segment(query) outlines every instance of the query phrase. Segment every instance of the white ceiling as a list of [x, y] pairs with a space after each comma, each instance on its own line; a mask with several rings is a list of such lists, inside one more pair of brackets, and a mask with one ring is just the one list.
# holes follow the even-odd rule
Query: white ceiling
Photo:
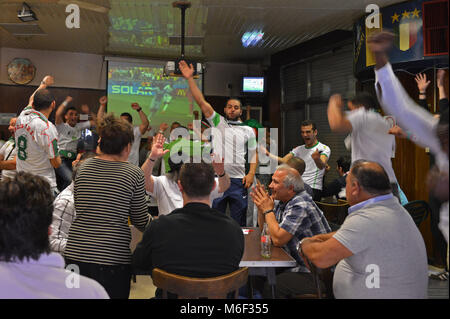
[[[169, 37], [181, 35], [181, 9], [171, 7], [173, 1], [159, 0], [152, 1], [146, 0], [26, 0], [36, 14], [39, 21], [24, 23], [17, 18], [17, 12], [22, 6], [22, 0], [0, 0], [0, 47], [7, 47], [29, 49], [56, 50], [112, 55], [155, 58], [175, 58], [180, 56], [180, 45], [170, 44]], [[201, 45], [186, 45], [186, 57], [203, 61], [240, 62], [248, 63], [262, 61], [274, 53], [334, 30], [351, 30], [353, 23], [364, 15], [366, 6], [374, 1], [370, 0], [197, 0], [191, 0], [191, 7], [186, 12], [186, 36], [199, 37]], [[66, 6], [71, 3], [80, 5], [80, 29], [68, 29], [65, 24], [66, 18], [69, 14], [65, 12]], [[258, 31], [264, 32], [263, 41], [253, 47], [246, 48], [242, 46], [241, 39], [245, 32]], [[8, 30], [28, 27], [27, 36], [15, 36]], [[379, 0], [375, 3], [381, 7], [403, 1], [393, 0]], [[43, 35], [35, 35], [41, 28]], [[20, 25], [3, 25], [7, 23]]]

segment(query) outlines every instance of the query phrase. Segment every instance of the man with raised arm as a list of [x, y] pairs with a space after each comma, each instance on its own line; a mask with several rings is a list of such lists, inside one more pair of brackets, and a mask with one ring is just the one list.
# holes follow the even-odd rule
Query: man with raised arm
[[55, 125], [48, 120], [49, 116], [55, 108], [55, 100], [47, 87], [54, 83], [52, 76], [46, 76], [41, 83], [40, 87], [33, 93], [29, 101], [33, 104], [28, 106], [22, 111], [17, 119], [16, 124], [15, 140], [17, 149], [17, 156], [16, 167], [17, 171], [24, 171], [44, 177], [48, 180], [53, 192], [57, 194], [57, 189], [56, 178], [54, 168], [58, 168], [61, 164], [61, 160], [58, 150], [58, 133]]
[[[246, 226], [246, 219], [248, 203], [247, 196], [247, 190], [253, 183], [258, 160], [256, 149], [257, 144], [255, 135], [252, 128], [243, 125], [239, 119], [242, 114], [242, 106], [240, 100], [232, 98], [228, 100], [224, 110], [226, 119], [214, 111], [213, 107], [206, 101], [201, 91], [197, 86], [193, 77], [194, 73], [194, 69], [192, 65], [188, 66], [185, 61], [180, 61], [179, 67], [183, 75], [188, 81], [189, 88], [195, 101], [200, 107], [202, 112], [213, 128], [212, 132], [213, 138], [212, 144], [214, 152], [221, 156], [223, 148], [225, 163], [225, 170], [230, 177], [231, 183], [229, 189], [225, 192], [223, 197], [216, 199], [212, 206], [225, 214], [228, 202], [230, 206], [231, 216], [242, 226]], [[249, 174], [245, 174], [245, 160], [246, 148], [248, 148], [248, 157], [250, 164]], [[222, 141], [218, 139], [220, 134]]]
[[[61, 191], [67, 187], [71, 183], [72, 177], [72, 163], [77, 157], [77, 144], [82, 135], [82, 131], [89, 128], [95, 124], [95, 116], [90, 121], [78, 122], [79, 116], [77, 109], [73, 106], [67, 106], [73, 100], [71, 96], [67, 96], [63, 103], [57, 108], [55, 115], [55, 123], [58, 133], [59, 149], [59, 153], [61, 157], [62, 163], [61, 167], [56, 170], [57, 180], [59, 190]], [[86, 104], [82, 106], [82, 112], [85, 114], [89, 114], [89, 108]]]

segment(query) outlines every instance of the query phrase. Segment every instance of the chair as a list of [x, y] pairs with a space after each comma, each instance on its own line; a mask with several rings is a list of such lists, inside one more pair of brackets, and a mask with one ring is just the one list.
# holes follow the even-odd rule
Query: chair
[[177, 295], [179, 299], [211, 298], [212, 299], [226, 299], [229, 292], [234, 292], [234, 298], [238, 298], [238, 290], [247, 283], [248, 275], [248, 267], [243, 267], [229, 274], [216, 277], [206, 278], [194, 278], [172, 274], [158, 268], [154, 268], [152, 274], [153, 284], [157, 287], [163, 290], [163, 299], [167, 299], [167, 292], [169, 292]]
[[417, 200], [409, 202], [408, 203], [404, 205], [404, 207], [409, 213], [413, 219], [417, 227], [419, 227], [422, 222], [426, 219], [431, 212], [431, 209], [429, 205], [426, 201], [420, 200]]
[[315, 202], [319, 209], [324, 213], [325, 217], [329, 223], [335, 224], [340, 226], [341, 225], [342, 225], [346, 217], [347, 217], [349, 205], [347, 201], [339, 200], [338, 203]]
[[[308, 268], [313, 276], [315, 287], [316, 285], [316, 294], [309, 294], [297, 295], [293, 297], [296, 299], [334, 299], [333, 288], [333, 284], [334, 266], [329, 267], [324, 269], [316, 267], [305, 255], [303, 260], [306, 260]], [[322, 289], [321, 282], [323, 283], [325, 289]]]

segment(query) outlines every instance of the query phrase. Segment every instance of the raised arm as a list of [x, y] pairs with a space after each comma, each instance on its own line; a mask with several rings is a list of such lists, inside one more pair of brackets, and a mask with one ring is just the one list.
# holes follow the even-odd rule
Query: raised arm
[[55, 113], [55, 125], [58, 125], [64, 123], [64, 119], [63, 117], [65, 109], [69, 103], [73, 100], [72, 97], [68, 96], [67, 96], [63, 102], [59, 105]]
[[139, 127], [141, 134], [145, 134], [149, 126], [149, 122], [147, 116], [142, 110], [142, 109], [138, 103], [132, 103], [131, 106], [133, 109], [137, 111], [139, 115], [141, 120], [141, 124]]
[[31, 96], [30, 96], [28, 104], [29, 106], [33, 105], [34, 97], [34, 96], [38, 90], [47, 88], [48, 87], [54, 84], [54, 79], [52, 76], [48, 75], [44, 77], [44, 78], [41, 82], [39, 87], [35, 90]]
[[328, 120], [331, 130], [336, 132], [347, 133], [352, 131], [352, 125], [350, 121], [346, 117], [343, 111], [344, 105], [341, 95], [335, 94], [330, 97], [327, 113], [328, 117]]
[[153, 167], [157, 159], [162, 157], [171, 150], [164, 150], [164, 142], [165, 138], [162, 134], [158, 134], [154, 137], [156, 138], [153, 145], [149, 156], [144, 163], [141, 168], [143, 170], [145, 178], [145, 188], [149, 193], [153, 193], [154, 187], [154, 180], [152, 176]]
[[100, 103], [97, 114], [97, 118], [98, 120], [102, 120], [105, 114], [106, 110], [107, 98], [106, 96], [102, 96], [99, 100], [99, 105]]
[[188, 66], [186, 62], [182, 60], [179, 62], [179, 66], [180, 70], [185, 78], [186, 78], [188, 82], [189, 88], [193, 97], [196, 102], [200, 107], [202, 112], [206, 118], [210, 118], [213, 114], [214, 110], [210, 104], [206, 101], [202, 93], [198, 87], [193, 77], [194, 71], [192, 64]]
[[[370, 50], [374, 53], [376, 63], [375, 68], [376, 84], [375, 88], [377, 92], [378, 99], [384, 111], [389, 114], [395, 116], [397, 122], [402, 129], [413, 133], [416, 137], [415, 143], [423, 147], [429, 147], [432, 153], [437, 156], [442, 153], [439, 141], [436, 135], [436, 130], [438, 119], [435, 119], [431, 113], [418, 106], [409, 96], [394, 73], [388, 59], [387, 53], [391, 48], [393, 41], [393, 35], [386, 32], [381, 32], [370, 37], [368, 41]], [[439, 160], [443, 161], [444, 157]]]
[[426, 74], [422, 74], [417, 74], [415, 78], [419, 92], [419, 105], [423, 107], [424, 109], [428, 110], [428, 107], [426, 99], [426, 91], [431, 81], [427, 80]]

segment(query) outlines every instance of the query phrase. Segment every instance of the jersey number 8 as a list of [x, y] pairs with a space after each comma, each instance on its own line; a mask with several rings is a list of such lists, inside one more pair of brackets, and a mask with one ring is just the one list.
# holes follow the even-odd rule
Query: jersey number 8
[[18, 150], [17, 155], [19, 159], [25, 161], [27, 158], [26, 147], [27, 149], [27, 140], [25, 136], [19, 136], [18, 141]]

